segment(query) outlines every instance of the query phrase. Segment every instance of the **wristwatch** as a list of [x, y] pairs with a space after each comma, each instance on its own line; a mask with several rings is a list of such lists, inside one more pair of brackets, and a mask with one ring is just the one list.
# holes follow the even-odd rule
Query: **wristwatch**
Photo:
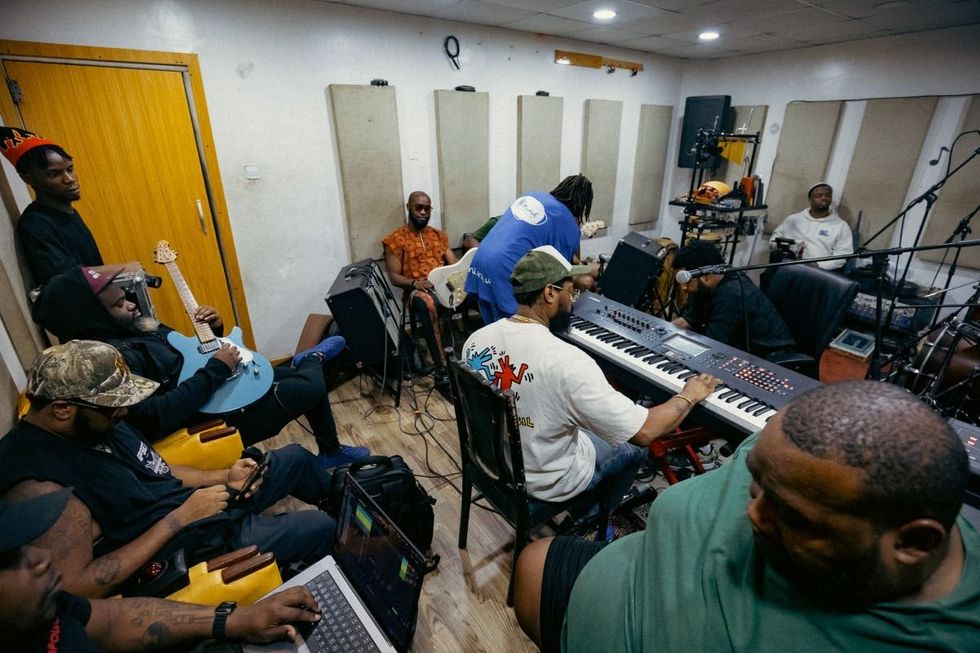
[[213, 623], [211, 635], [213, 639], [221, 641], [226, 640], [226, 622], [229, 616], [238, 606], [237, 602], [233, 601], [227, 601], [221, 603], [215, 610], [215, 615]]

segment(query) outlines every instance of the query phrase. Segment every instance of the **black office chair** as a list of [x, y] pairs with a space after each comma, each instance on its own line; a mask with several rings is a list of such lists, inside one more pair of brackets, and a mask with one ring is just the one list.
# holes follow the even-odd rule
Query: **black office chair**
[[[563, 511], [588, 499], [582, 495], [569, 502], [546, 502], [530, 498], [526, 491], [523, 457], [515, 400], [511, 391], [501, 392], [478, 372], [456, 359], [452, 351], [447, 348], [446, 352], [460, 442], [462, 474], [462, 494], [458, 546], [466, 549], [470, 502], [483, 498], [515, 528], [515, 542], [511, 577], [508, 588], [507, 605], [513, 604], [514, 572], [519, 554], [529, 541], [531, 528], [544, 523]], [[608, 484], [604, 482], [591, 494], [600, 504], [597, 533], [605, 535], [609, 520]], [[471, 497], [474, 485], [479, 493], [476, 497]]]
[[844, 317], [858, 290], [858, 285], [855, 281], [812, 265], [804, 264], [777, 268], [764, 292], [784, 319], [796, 343], [798, 354], [775, 354], [769, 357], [770, 361], [819, 379], [819, 361], [823, 352], [838, 332]]

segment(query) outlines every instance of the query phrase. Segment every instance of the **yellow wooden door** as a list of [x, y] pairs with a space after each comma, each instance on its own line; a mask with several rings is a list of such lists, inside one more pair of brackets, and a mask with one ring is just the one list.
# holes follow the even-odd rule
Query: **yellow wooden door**
[[178, 264], [199, 303], [216, 306], [228, 325], [236, 322], [230, 293], [224, 269], [182, 71], [175, 69], [156, 69], [6, 60], [2, 61], [7, 80], [15, 80], [20, 90], [19, 121], [4, 116], [6, 124], [18, 122], [25, 128], [56, 142], [72, 155], [79, 176], [82, 199], [74, 204], [93, 234], [106, 262], [140, 261], [148, 273], [166, 277], [162, 288], [150, 292], [159, 319], [189, 335], [191, 323], [163, 267], [152, 262], [152, 249], [163, 238], [179, 253]]

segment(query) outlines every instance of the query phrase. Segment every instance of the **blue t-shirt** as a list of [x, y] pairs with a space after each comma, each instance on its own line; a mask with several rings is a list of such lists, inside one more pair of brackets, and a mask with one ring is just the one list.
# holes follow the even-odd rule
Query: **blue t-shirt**
[[518, 198], [499, 219], [497, 223], [480, 244], [471, 264], [470, 272], [465, 285], [465, 292], [478, 296], [481, 313], [487, 323], [513, 315], [517, 308], [510, 280], [516, 262], [531, 249], [545, 245], [551, 245], [570, 261], [578, 251], [581, 234], [579, 226], [569, 210], [547, 192], [532, 192]]

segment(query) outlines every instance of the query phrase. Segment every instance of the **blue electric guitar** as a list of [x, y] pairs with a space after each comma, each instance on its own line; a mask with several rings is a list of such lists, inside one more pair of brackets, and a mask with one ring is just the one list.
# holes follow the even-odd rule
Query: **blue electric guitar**
[[188, 337], [174, 331], [168, 335], [168, 342], [183, 356], [183, 363], [178, 382], [183, 382], [206, 364], [212, 355], [226, 342], [235, 346], [241, 354], [241, 361], [231, 377], [220, 386], [200, 411], [211, 414], [225, 413], [245, 407], [263, 396], [269, 389], [273, 381], [273, 371], [269, 360], [243, 346], [241, 329], [235, 326], [227, 337], [217, 338], [207, 323], [194, 320], [198, 305], [176, 263], [177, 254], [167, 241], [159, 241], [154, 249], [154, 261], [165, 266], [194, 326], [196, 337]]

